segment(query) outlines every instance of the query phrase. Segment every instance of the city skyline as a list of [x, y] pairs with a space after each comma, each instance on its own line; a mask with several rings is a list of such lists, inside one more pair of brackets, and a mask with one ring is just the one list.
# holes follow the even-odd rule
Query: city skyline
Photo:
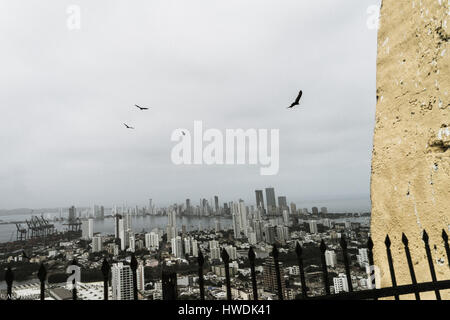
[[[359, 207], [369, 208], [370, 165], [375, 108], [375, 85], [377, 32], [367, 27], [367, 7], [375, 4], [368, 0], [352, 3], [287, 1], [283, 6], [268, 0], [243, 3], [212, 1], [208, 4], [152, 1], [136, 4], [82, 1], [78, 4], [81, 10], [80, 30], [68, 30], [66, 4], [43, 3], [29, 12], [19, 3], [7, 2], [0, 13], [0, 23], [6, 30], [4, 42], [10, 49], [0, 53], [1, 60], [10, 62], [3, 67], [6, 91], [0, 95], [0, 108], [5, 125], [0, 128], [0, 148], [4, 154], [0, 168], [2, 209], [60, 207], [72, 204], [85, 205], [120, 202], [139, 203], [150, 196], [159, 203], [167, 204], [177, 199], [207, 197], [212, 190], [225, 199], [253, 199], [253, 187], [271, 185], [292, 200], [348, 199], [349, 207], [356, 196]], [[196, 120], [202, 121], [205, 129], [279, 129], [279, 173], [273, 176], [261, 176], [257, 165], [174, 165], [171, 160], [171, 133], [178, 128], [192, 129]], [[304, 90], [301, 105], [298, 109], [286, 110], [300, 89]], [[138, 110], [134, 104], [151, 108], [145, 111]], [[122, 123], [130, 124], [135, 130], [127, 130]]]

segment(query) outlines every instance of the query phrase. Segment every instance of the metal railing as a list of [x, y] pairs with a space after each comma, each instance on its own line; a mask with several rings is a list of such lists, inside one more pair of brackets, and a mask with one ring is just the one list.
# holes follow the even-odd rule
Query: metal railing
[[[348, 258], [347, 243], [345, 236], [341, 237], [340, 244], [342, 251], [348, 290], [349, 291], [336, 294], [330, 294], [329, 278], [325, 255], [327, 248], [323, 239], [319, 247], [324, 288], [326, 295], [309, 297], [306, 282], [305, 270], [303, 262], [303, 249], [298, 241], [295, 250], [299, 269], [301, 285], [301, 299], [351, 300], [374, 299], [389, 297], [394, 297], [399, 300], [400, 295], [414, 294], [416, 299], [420, 300], [420, 292], [434, 291], [437, 300], [441, 300], [440, 290], [450, 289], [450, 280], [437, 281], [432, 255], [429, 244], [429, 236], [424, 230], [422, 239], [428, 262], [432, 282], [418, 283], [416, 277], [409, 247], [409, 241], [405, 234], [401, 235], [412, 284], [406, 285], [397, 285], [391, 250], [391, 241], [388, 234], [385, 239], [385, 246], [392, 286], [375, 289], [370, 289], [359, 291], [354, 291], [350, 271], [350, 263]], [[162, 272], [162, 288], [164, 300], [177, 300], [177, 275], [173, 272]], [[280, 268], [278, 247], [274, 244], [272, 252], [272, 257], [274, 261], [278, 299], [283, 300], [284, 296]], [[248, 253], [250, 265], [253, 300], [258, 300], [258, 292], [255, 267], [256, 254], [251, 246]], [[231, 282], [229, 268], [230, 259], [226, 250], [222, 249], [221, 256], [225, 269], [226, 296], [228, 300], [232, 300]], [[204, 274], [203, 275], [205, 259], [199, 247], [198, 261], [198, 270], [200, 299], [205, 301]], [[109, 263], [105, 257], [101, 268], [104, 285], [104, 300], [108, 300], [109, 282], [111, 268]], [[132, 254], [130, 265], [133, 281], [133, 299], [138, 301], [137, 276], [138, 263], [136, 257]], [[47, 271], [45, 265], [41, 264], [37, 275], [40, 282], [40, 299], [45, 300], [45, 284], [47, 277]], [[7, 293], [8, 301], [12, 299], [12, 290], [14, 279], [14, 273], [9, 265], [5, 273], [5, 279], [7, 286]], [[442, 238], [447, 257], [447, 263], [450, 269], [450, 252], [447, 233], [443, 229]], [[374, 245], [370, 236], [367, 243], [369, 265], [374, 267], [373, 250]], [[72, 290], [72, 299], [77, 301], [77, 291], [75, 285]], [[77, 265], [76, 260], [72, 260], [72, 265]]]

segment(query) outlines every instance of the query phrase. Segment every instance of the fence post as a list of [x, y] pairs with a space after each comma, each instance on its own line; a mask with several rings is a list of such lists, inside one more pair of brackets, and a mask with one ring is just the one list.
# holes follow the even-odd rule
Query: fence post
[[136, 258], [134, 254], [132, 254], [130, 265], [132, 273], [133, 283], [133, 298], [134, 300], [138, 300], [137, 280], [137, 271], [138, 263]]
[[198, 248], [198, 271], [199, 281], [200, 299], [205, 301], [204, 286], [203, 267], [205, 262], [203, 254], [200, 248]]
[[[429, 237], [426, 231], [427, 230], [424, 230], [422, 240], [423, 240], [425, 244], [425, 248], [429, 266], [430, 271], [433, 283], [435, 284], [437, 281], [437, 279], [433, 262], [431, 251], [429, 245]], [[435, 293], [436, 297], [437, 300], [441, 300], [441, 298], [439, 290], [435, 289]]]
[[[397, 286], [395, 271], [393, 265], [392, 255], [390, 247], [391, 247], [391, 242], [389, 236], [390, 235], [386, 235], [385, 242], [386, 249], [388, 262], [391, 279], [393, 289], [395, 290]], [[395, 299], [398, 300], [399, 300], [399, 295], [397, 294], [395, 294]]]
[[330, 295], [330, 288], [329, 283], [328, 274], [325, 256], [325, 252], [327, 248], [323, 239], [322, 240], [320, 246], [321, 257], [321, 261], [323, 273], [323, 278], [326, 295]]
[[[76, 278], [75, 277], [72, 281], [73, 288], [72, 289], [72, 298], [73, 300], [77, 300], [77, 289], [76, 287], [78, 284], [76, 280]], [[77, 260], [75, 259], [74, 258], [71, 264], [77, 266], [78, 266]], [[76, 271], [72, 271], [72, 274], [76, 273], [74, 272]]]
[[6, 271], [5, 274], [5, 279], [7, 286], [7, 300], [12, 300], [12, 287], [14, 279], [14, 274], [11, 268], [11, 266], [8, 266]]
[[445, 248], [447, 256], [448, 264], [450, 268], [450, 249], [448, 241], [448, 236], [444, 229], [442, 231], [442, 236], [444, 243]]
[[276, 244], [274, 244], [273, 247], [272, 253], [274, 261], [276, 275], [278, 292], [278, 296], [279, 300], [283, 300], [283, 293], [282, 288], [281, 275], [279, 265], [279, 253]]
[[[402, 241], [404, 245], [405, 249], [406, 258], [407, 258], [408, 267], [410, 272], [412, 284], [417, 288], [417, 282], [410, 252], [409, 247], [409, 241], [405, 234], [403, 232], [402, 234]], [[416, 300], [421, 300], [420, 295], [417, 289], [416, 288], [415, 294]]]
[[162, 282], [163, 300], [170, 300], [172, 301], [177, 299], [177, 276], [175, 272], [163, 271], [162, 274]]
[[340, 241], [340, 245], [343, 251], [343, 256], [346, 274], [349, 291], [349, 292], [353, 292], [353, 288], [350, 270], [349, 262], [348, 257], [347, 244], [346, 239], [344, 234], [343, 234]]
[[41, 263], [40, 267], [37, 274], [40, 281], [40, 299], [41, 301], [45, 300], [45, 284], [47, 273], [46, 269], [43, 263]]
[[226, 280], [227, 298], [227, 300], [232, 300], [231, 287], [230, 281], [229, 264], [229, 256], [226, 250], [222, 248], [221, 257], [224, 263]]
[[303, 261], [302, 252], [302, 248], [299, 242], [297, 240], [296, 249], [296, 253], [298, 261], [299, 269], [300, 273], [300, 277], [302, 289], [302, 296], [304, 300], [305, 298], [306, 300], [307, 296], [306, 279], [305, 278]]
[[248, 254], [249, 261], [250, 263], [251, 274], [253, 293], [253, 300], [258, 300], [258, 295], [256, 278], [255, 263], [256, 256], [254, 251], [253, 248], [254, 247], [250, 247]]
[[[373, 254], [373, 247], [374, 245], [372, 240], [370, 236], [369, 236], [367, 244], [368, 252], [368, 257], [370, 268], [370, 279], [372, 279], [372, 284], [371, 282], [372, 289], [376, 289], [376, 278]], [[379, 300], [376, 298], [374, 298], [374, 300]], [[373, 279], [372, 277], [373, 275]]]
[[106, 258], [104, 258], [101, 269], [103, 277], [104, 287], [104, 300], [108, 300], [109, 294], [109, 286], [108, 286], [110, 270], [110, 266]]

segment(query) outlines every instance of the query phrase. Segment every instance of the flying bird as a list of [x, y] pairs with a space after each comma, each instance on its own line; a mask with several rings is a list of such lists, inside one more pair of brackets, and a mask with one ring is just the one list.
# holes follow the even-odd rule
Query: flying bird
[[300, 91], [295, 101], [296, 102], [294, 102], [287, 108], [289, 109], [294, 107], [295, 106], [299, 105], [299, 103], [303, 93], [301, 89]]
[[125, 127], [128, 129], [136, 129], [134, 127], [128, 126], [128, 125], [124, 123]]
[[183, 130], [182, 133], [184, 137], [186, 134]]
[[136, 105], [134, 106], [138, 108], [142, 111], [145, 110], [149, 110], [149, 108], [143, 107], [138, 106], [140, 105]]

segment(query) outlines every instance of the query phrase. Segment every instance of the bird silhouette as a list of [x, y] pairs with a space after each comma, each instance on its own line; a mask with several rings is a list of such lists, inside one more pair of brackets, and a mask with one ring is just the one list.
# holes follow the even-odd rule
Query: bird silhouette
[[295, 106], [299, 105], [299, 103], [303, 93], [301, 89], [296, 99], [288, 108], [289, 109], [294, 107]]
[[147, 110], [149, 110], [149, 108], [143, 107], [138, 106], [140, 105], [136, 105], [134, 106], [138, 108], [142, 111]]
[[128, 129], [136, 129], [134, 127], [128, 126], [128, 125], [124, 123], [125, 127]]
[[183, 130], [182, 132], [183, 136], [186, 136], [186, 134]]

